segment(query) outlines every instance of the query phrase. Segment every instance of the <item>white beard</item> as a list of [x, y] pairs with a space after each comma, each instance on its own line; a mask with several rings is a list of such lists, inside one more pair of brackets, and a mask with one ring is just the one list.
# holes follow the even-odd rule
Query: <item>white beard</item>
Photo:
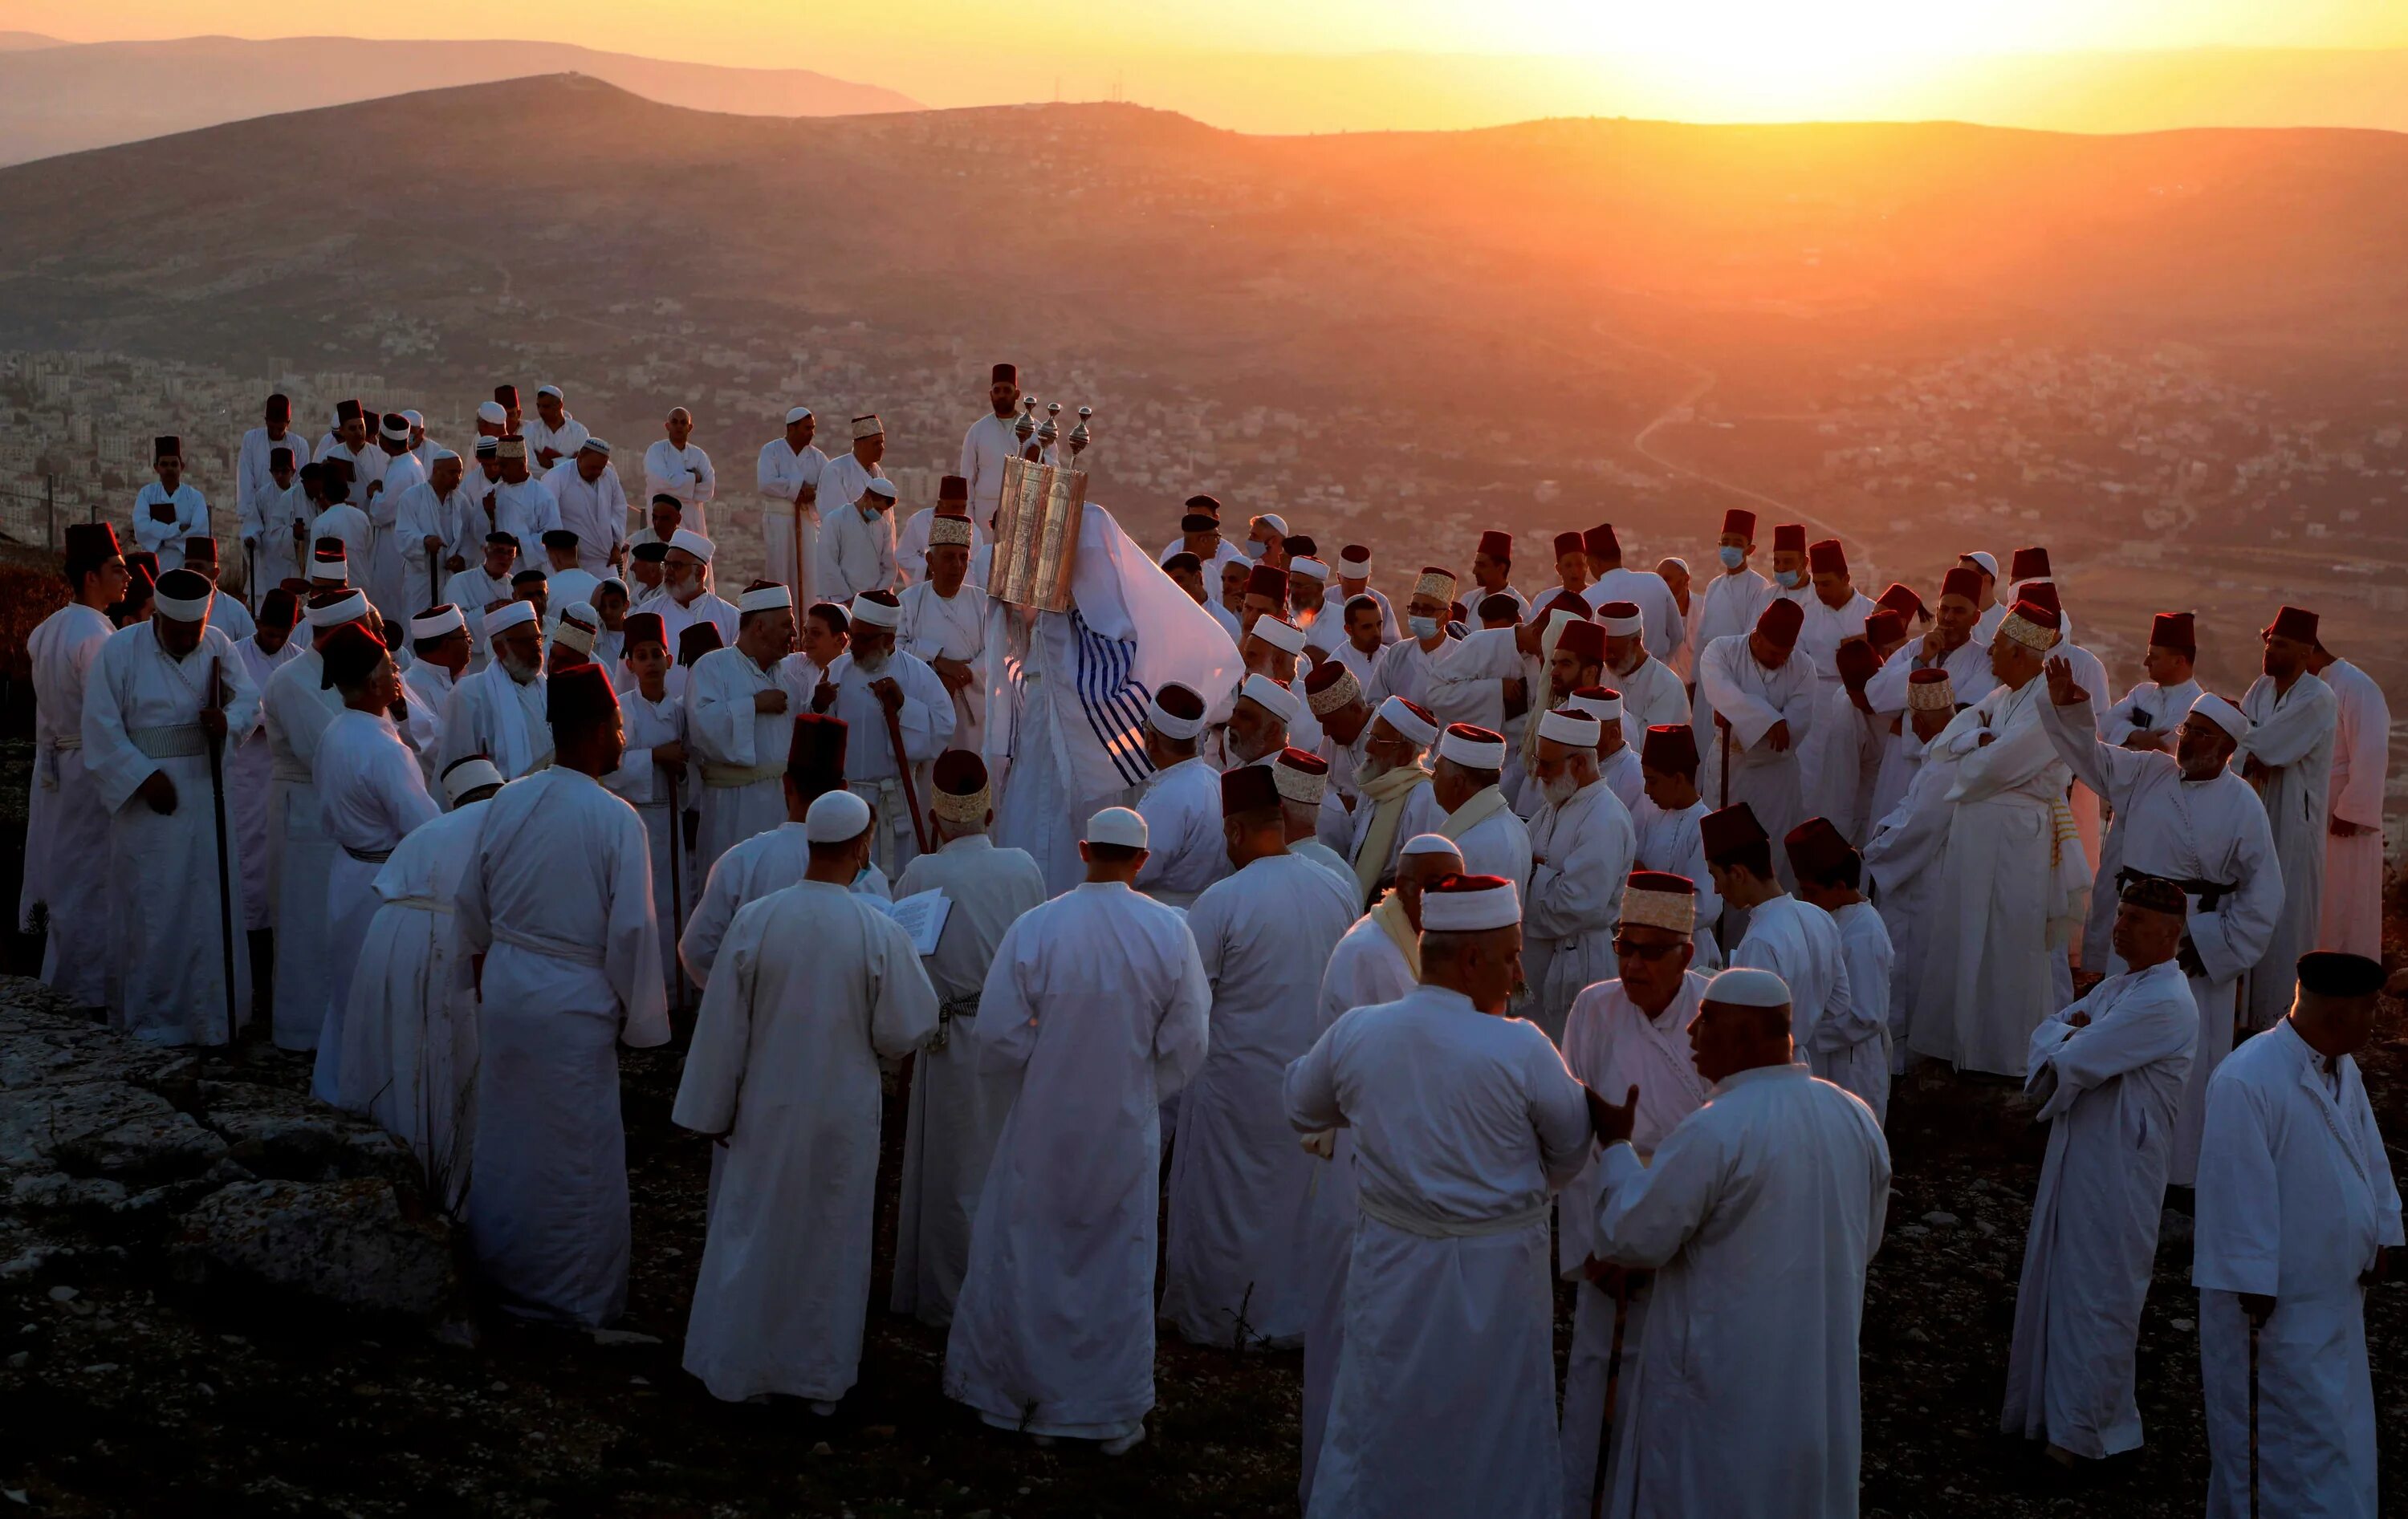
[[891, 661], [891, 654], [882, 653], [873, 662], [857, 654], [853, 655], [853, 667], [867, 678], [874, 680], [883, 677]]
[[525, 665], [506, 656], [497, 656], [496, 660], [514, 682], [523, 685], [531, 684], [538, 673], [535, 665]]
[[1551, 806], [1560, 808], [1571, 800], [1581, 788], [1581, 781], [1568, 771], [1541, 782], [1542, 795]]

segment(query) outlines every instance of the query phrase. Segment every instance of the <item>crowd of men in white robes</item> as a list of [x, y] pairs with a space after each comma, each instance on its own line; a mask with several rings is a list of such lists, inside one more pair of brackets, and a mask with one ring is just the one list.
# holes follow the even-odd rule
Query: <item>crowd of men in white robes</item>
[[[995, 1427], [1124, 1451], [1144, 1437], [1158, 1324], [1198, 1344], [1304, 1350], [1303, 1506], [1310, 1514], [1854, 1512], [1857, 1483], [1857, 1326], [1887, 1202], [1889, 1086], [1913, 1060], [2018, 1081], [2048, 1125], [2001, 1422], [2072, 1466], [2141, 1444], [2133, 1353], [2168, 1186], [2193, 1187], [2214, 1512], [2374, 1512], [2373, 1429], [2359, 1297], [2401, 1235], [2398, 1196], [2355, 1066], [2380, 983], [2384, 697], [2290, 606], [2260, 634], [2262, 675], [2237, 701], [2200, 687], [2191, 614], [2154, 619], [2143, 681], [2114, 701], [2040, 549], [1965, 554], [1933, 589], [1858, 590], [1842, 543], [1779, 524], [1764, 577], [1751, 512], [1727, 513], [1710, 570], [1627, 567], [1612, 525], [1557, 536], [1546, 583], [1516, 586], [1510, 534], [1380, 590], [1366, 545], [1334, 554], [1270, 511], [1226, 537], [1220, 501], [1198, 494], [1158, 554], [1093, 503], [1077, 519], [1073, 611], [1024, 612], [985, 595], [1008, 463], [1075, 463], [1001, 364], [937, 499], [898, 530], [880, 419], [861, 414], [833, 458], [800, 405], [757, 461], [764, 579], [721, 588], [707, 510], [739, 533], [684, 408], [646, 452], [642, 518], [556, 386], [480, 403], [472, 467], [408, 413], [341, 404], [324, 437], [301, 439], [280, 395], [240, 445], [235, 536], [224, 546], [169, 437], [129, 523], [70, 530], [67, 604], [31, 636], [38, 724], [22, 922], [48, 929], [45, 978], [138, 1039], [223, 1047], [260, 1006], [279, 1047], [312, 1053], [312, 1090], [406, 1139], [511, 1311], [596, 1326], [624, 1311], [630, 1237], [617, 1051], [690, 1038], [674, 1122], [712, 1140], [709, 1225], [684, 1357], [715, 1397], [841, 1405], [863, 1354], [883, 1092], [910, 1072], [892, 1310], [948, 1329], [942, 1388]], [[1560, 1389], [1551, 1342], [1557, 1281], [1579, 1304]], [[238, 544], [251, 602], [212, 583]]]

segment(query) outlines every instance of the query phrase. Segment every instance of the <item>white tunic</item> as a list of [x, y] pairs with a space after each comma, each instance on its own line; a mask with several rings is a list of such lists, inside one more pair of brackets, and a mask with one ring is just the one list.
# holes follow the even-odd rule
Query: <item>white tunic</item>
[[317, 512], [298, 479], [290, 486], [279, 491], [272, 482], [244, 504], [238, 528], [240, 539], [253, 546], [251, 561], [246, 567], [260, 596], [287, 579], [306, 578], [307, 541], [302, 542], [300, 556], [296, 557], [294, 528], [301, 528], [305, 539]]
[[36, 739], [19, 920], [21, 931], [33, 932], [37, 916], [48, 923], [41, 979], [79, 1007], [101, 1007], [107, 1002], [106, 972], [109, 963], [109, 841], [113, 809], [103, 802], [83, 747], [82, 716], [89, 674], [103, 647], [117, 631], [105, 611], [71, 602], [38, 623], [26, 639], [36, 708]]
[[615, 1318], [624, 1305], [629, 1257], [629, 1212], [616, 1044], [649, 1047], [669, 1039], [643, 828], [631, 809], [583, 773], [558, 766], [506, 786], [489, 804], [455, 901], [463, 947], [482, 956], [474, 1175], [466, 1206], [469, 1240], [484, 1273], [512, 1311], [592, 1326]]
[[886, 477], [882, 466], [864, 465], [849, 451], [829, 456], [820, 474], [817, 504], [820, 524], [817, 553], [810, 565], [813, 600], [844, 600], [853, 593], [838, 589], [838, 579], [832, 565], [833, 546], [827, 541], [838, 513], [851, 512], [858, 519], [856, 505], [867, 489], [868, 480]]
[[314, 761], [321, 737], [341, 707], [339, 695], [322, 684], [323, 658], [311, 647], [289, 661], [271, 677], [263, 697], [264, 723], [271, 755], [270, 821], [271, 881], [276, 910], [273, 1033], [280, 1049], [314, 1050], [329, 1007], [328, 884], [335, 847], [323, 830], [322, 810], [314, 781]]
[[518, 779], [551, 764], [554, 746], [546, 712], [546, 682], [541, 673], [523, 683], [497, 662], [454, 683], [439, 723], [437, 776], [460, 759], [480, 753], [490, 757], [507, 781]]
[[894, 590], [897, 576], [895, 532], [891, 510], [865, 510], [855, 505], [832, 505], [825, 515], [819, 542], [822, 557], [822, 597], [847, 603], [863, 592]]
[[1621, 692], [1624, 702], [1622, 728], [1627, 741], [1636, 748], [1642, 742], [1647, 726], [1689, 724], [1692, 717], [1691, 703], [1684, 682], [1665, 662], [1651, 655], [1627, 675], [1607, 671], [1606, 683]]
[[1731, 953], [1731, 965], [1774, 971], [1787, 985], [1791, 993], [1792, 1038], [1801, 1064], [1808, 1064], [1817, 1075], [1853, 1092], [1878, 1114], [1873, 1096], [1885, 1100], [1887, 1079], [1886, 1028], [1873, 1022], [1854, 996], [1839, 926], [1824, 910], [1783, 893], [1750, 910], [1745, 936]]
[[[472, 565], [482, 555], [481, 535], [473, 542], [467, 529], [469, 502], [466, 489], [455, 489], [448, 497], [440, 494], [431, 482], [423, 481], [412, 485], [395, 499], [394, 534], [402, 569], [403, 602], [411, 615], [442, 600], [435, 592], [451, 576], [442, 566], [454, 553]], [[429, 537], [441, 540], [431, 563], [424, 542]], [[466, 611], [481, 613], [481, 603]]]
[[[848, 788], [869, 802], [875, 810], [878, 835], [873, 859], [891, 874], [897, 874], [918, 852], [909, 800], [903, 792], [895, 738], [899, 732], [902, 743], [901, 764], [924, 770], [944, 751], [954, 746], [954, 703], [935, 672], [914, 655], [896, 650], [874, 677], [848, 656], [828, 672], [838, 693], [829, 711], [848, 724], [851, 736], [844, 765]], [[894, 679], [903, 697], [891, 731], [886, 709], [872, 687], [874, 680]], [[933, 799], [924, 788], [918, 795], [923, 811]]]
[[923, 961], [939, 1000], [938, 1027], [917, 1055], [911, 1079], [900, 1182], [891, 1308], [939, 1328], [949, 1325], [969, 1257], [971, 1225], [989, 1161], [1017, 1085], [1004, 1070], [982, 1070], [974, 1025], [981, 995], [996, 949], [1011, 923], [1045, 901], [1042, 874], [1025, 851], [997, 849], [984, 834], [951, 839], [939, 852], [915, 857], [897, 884], [901, 896], [940, 889], [952, 904], [935, 953]]
[[405, 566], [411, 557], [423, 558], [423, 546], [404, 543], [396, 532], [400, 498], [426, 480], [423, 468], [412, 455], [387, 455], [380, 474], [360, 503], [367, 514], [373, 536], [365, 569], [355, 562], [350, 569], [355, 584], [362, 584], [387, 622], [405, 619], [417, 609], [405, 601]]
[[457, 606], [462, 611], [471, 637], [470, 672], [482, 671], [490, 662], [490, 642], [483, 629], [488, 606], [514, 599], [509, 580], [489, 575], [480, 563], [472, 563], [469, 568], [451, 575], [444, 584], [441, 600]]
[[[132, 515], [132, 536], [137, 548], [156, 554], [161, 574], [183, 566], [185, 542], [192, 537], [211, 535], [208, 508], [201, 492], [187, 478], [171, 495], [156, 480], [145, 483], [137, 493]], [[153, 516], [152, 507], [164, 504], [171, 508], [171, 516], [164, 522]]]
[[[2236, 1049], [2211, 1081], [2206, 1138], [2200, 1159], [2192, 1281], [2200, 1291], [2200, 1367], [2212, 1465], [2208, 1503], [2210, 1519], [2241, 1519], [2249, 1512], [2250, 1342], [2256, 1341], [2258, 1490], [2265, 1515], [2313, 1514], [2369, 1519], [2379, 1512], [2375, 1412], [2368, 1363], [2359, 1275], [2372, 1267], [2379, 1248], [2403, 1245], [2401, 1206], [2388, 1159], [2355, 1060], [2344, 1055], [2329, 1066], [2285, 1021]], [[2237, 1294], [2272, 1296], [2276, 1305], [2253, 1337]]]
[[1723, 960], [1714, 934], [1723, 909], [1704, 856], [1700, 821], [1710, 809], [1702, 800], [1678, 811], [1666, 811], [1643, 795], [1629, 809], [1634, 835], [1633, 868], [1669, 872], [1690, 880], [1696, 889], [1697, 927], [1693, 938], [1698, 950], [1691, 965], [1694, 969], [1720, 968]]
[[[1722, 719], [1727, 730], [1704, 718], [1700, 727], [1699, 790], [1711, 809], [1745, 802], [1775, 844], [1804, 819], [1801, 763], [1803, 747], [1812, 737], [1818, 672], [1801, 651], [1794, 652], [1781, 668], [1769, 670], [1756, 661], [1744, 633], [1718, 638], [1705, 647], [1698, 660], [1698, 704]], [[1789, 746], [1776, 752], [1764, 739], [1778, 723], [1787, 724]], [[1792, 883], [1784, 851], [1774, 848], [1776, 872], [1785, 886]], [[1723, 783], [1722, 744], [1727, 730], [1730, 747], [1730, 772], [1727, 790]]]
[[788, 586], [799, 598], [818, 599], [815, 567], [822, 511], [815, 498], [799, 509], [802, 537], [798, 560], [796, 532], [797, 516], [796, 498], [805, 486], [817, 487], [828, 458], [815, 444], [807, 444], [798, 454], [781, 435], [763, 445], [756, 461], [756, 486], [761, 504], [765, 578]]
[[[1415, 829], [1415, 804], [1409, 802], [1400, 839], [1420, 831], [1439, 832], [1455, 841], [1465, 862], [1465, 873], [1500, 876], [1514, 882], [1517, 893], [1527, 898], [1532, 867], [1532, 847], [1527, 826], [1502, 801], [1494, 786], [1469, 798], [1453, 813], [1438, 815], [1434, 798], [1426, 788], [1420, 791], [1414, 801], [1428, 800], [1427, 825]], [[1495, 796], [1499, 803], [1476, 821], [1468, 821], [1470, 814], [1484, 808], [1484, 798]]]
[[673, 655], [684, 630], [696, 623], [709, 622], [719, 629], [723, 648], [734, 648], [741, 616], [735, 605], [710, 592], [704, 591], [683, 603], [665, 593], [646, 599], [640, 609], [662, 616], [666, 644]]
[[398, 727], [413, 749], [430, 794], [441, 803], [439, 770], [441, 721], [456, 681], [450, 670], [426, 659], [418, 659], [402, 672], [403, 695], [408, 715]]
[[[564, 409], [562, 424], [556, 430], [545, 422], [539, 413], [524, 415], [521, 420], [520, 428], [532, 466], [539, 469], [562, 463], [570, 463], [592, 435], [590, 429]], [[542, 457], [547, 451], [554, 456], [549, 465]]]
[[715, 473], [709, 453], [690, 441], [681, 451], [664, 437], [652, 442], [644, 456], [647, 503], [653, 494], [669, 494], [683, 503], [681, 524], [708, 537], [705, 506], [715, 497]]
[[805, 881], [748, 905], [730, 926], [720, 974], [708, 986], [671, 1117], [683, 1127], [726, 1139], [684, 1344], [683, 1367], [724, 1401], [773, 1393], [829, 1402], [843, 1397], [857, 1378], [870, 1277], [882, 1101], [879, 1060], [907, 1053], [937, 1027], [938, 1002], [907, 933], [881, 910], [835, 884]]
[[2009, 1435], [2042, 1440], [2095, 1460], [2140, 1446], [2143, 1431], [2135, 1396], [2135, 1356], [2143, 1308], [2150, 1286], [2173, 1132], [2198, 1029], [2197, 1011], [2180, 968], [2171, 959], [2142, 972], [2114, 975], [2034, 1029], [2025, 1091], [2042, 1103], [2038, 1118], [2050, 1124], [2048, 1147], [2033, 1208], [2018, 1295], [2001, 1429]]
[[1866, 1269], [1882, 1239], [1891, 1166], [1879, 1125], [1863, 1103], [1792, 1063], [1742, 1071], [1715, 1084], [1705, 1105], [1676, 1125], [1644, 1167], [1627, 1142], [1604, 1151], [1598, 1224], [1600, 1258], [1657, 1272], [1635, 1372], [1625, 1372], [1622, 1407], [1633, 1425], [1606, 1512], [1620, 1517], [1681, 1514], [1852, 1515], [1857, 1511], [1860, 1454], [1858, 1342]]
[[1154, 774], [1136, 809], [1148, 824], [1149, 856], [1137, 877], [1136, 886], [1151, 896], [1182, 908], [1231, 871], [1223, 831], [1219, 774], [1200, 756], [1179, 761]]
[[558, 500], [541, 480], [531, 477], [522, 481], [499, 481], [492, 487], [490, 505], [491, 530], [513, 535], [520, 546], [520, 568], [541, 563], [543, 533], [563, 526]]
[[1279, 1093], [1285, 1070], [1319, 1036], [1319, 973], [1354, 918], [1354, 882], [1298, 854], [1258, 858], [1202, 893], [1186, 916], [1212, 996], [1208, 1056], [1182, 1095], [1172, 1160], [1162, 1317], [1192, 1342], [1240, 1350], [1295, 1345], [1304, 1333], [1311, 1298], [1306, 1240], [1311, 1197], [1320, 1162], [1301, 1150], [1283, 1115]]
[[1612, 940], [1619, 918], [1623, 891], [1637, 848], [1629, 813], [1603, 780], [1584, 786], [1561, 807], [1544, 804], [1529, 825], [1528, 836], [1534, 861], [1524, 907], [1525, 978], [1535, 995], [1534, 1020], [1554, 1038], [1560, 1039], [1567, 1014], [1583, 989], [1617, 973]]
[[[591, 483], [583, 479], [573, 458], [566, 458], [544, 476], [544, 483], [553, 495], [561, 527], [578, 534], [578, 567], [597, 578], [607, 573], [612, 558], [627, 539], [628, 504], [614, 467], [606, 464], [600, 475]], [[557, 598], [565, 605], [571, 597]]]
[[2359, 667], [2344, 659], [2329, 665], [2321, 677], [2335, 694], [2337, 723], [2328, 791], [2330, 817], [2359, 825], [2360, 832], [2347, 838], [2328, 834], [2317, 946], [2380, 959], [2384, 840], [2383, 828], [2391, 719], [2387, 702], [2380, 687]]
[[319, 539], [335, 538], [343, 543], [348, 583], [364, 591], [369, 590], [368, 574], [372, 561], [375, 537], [374, 523], [357, 504], [347, 501], [323, 508], [317, 512], [308, 528], [308, 546], [313, 550]]
[[2264, 955], [2248, 979], [2245, 1002], [2249, 1028], [2266, 1028], [2285, 1015], [2294, 998], [2296, 959], [2315, 947], [2322, 922], [2321, 890], [2329, 815], [2329, 776], [2337, 728], [2337, 702], [2330, 687], [2317, 676], [2302, 672], [2287, 693], [2278, 693], [2272, 678], [2260, 675], [2243, 699], [2242, 709], [2255, 726], [2229, 761], [2236, 770], [2253, 756], [2274, 771], [2260, 786], [2285, 883], [2285, 903]]
[[1381, 654], [1366, 699], [1374, 709], [1389, 695], [1398, 695], [1426, 709], [1432, 664], [1445, 654], [1450, 645], [1442, 638], [1435, 649], [1426, 649], [1419, 639], [1408, 637], [1387, 647]]
[[999, 417], [990, 412], [970, 424], [964, 437], [957, 471], [968, 482], [973, 520], [983, 523], [999, 505], [1004, 466], [1020, 451], [1014, 430], [1017, 417]]
[[271, 468], [271, 451], [279, 447], [289, 451], [294, 471], [311, 461], [311, 447], [297, 434], [288, 427], [282, 437], [271, 437], [266, 425], [248, 428], [239, 443], [236, 464], [236, 503], [238, 514], [246, 522], [251, 519], [256, 503], [278, 493]]
[[[1830, 1072], [1817, 1071], [1855, 1093], [1871, 1108], [1877, 1120], [1885, 1120], [1894, 1050], [1891, 1039], [1890, 990], [1895, 972], [1896, 951], [1880, 911], [1868, 901], [1845, 905], [1828, 914], [1840, 932], [1842, 955], [1847, 972], [1849, 997], [1856, 1026], [1873, 1030], [1842, 1055], [1832, 1059]], [[1878, 1051], [1878, 1069], [1870, 1057]]]
[[[229, 989], [225, 933], [240, 934], [242, 875], [237, 841], [212, 792], [208, 743], [198, 723], [217, 671], [229, 737], [250, 728], [261, 699], [245, 665], [222, 632], [204, 625], [197, 647], [179, 660], [161, 645], [153, 621], [117, 630], [100, 648], [88, 671], [80, 721], [83, 753], [96, 802], [108, 815], [106, 904], [108, 929], [107, 1002], [113, 1025], [140, 1039], [168, 1045], [228, 1043], [250, 1012], [247, 945], [232, 943]], [[176, 792], [173, 810], [163, 815], [134, 793], [153, 773], [165, 774]], [[222, 822], [225, 853], [218, 853]]]
[[684, 843], [679, 818], [696, 789], [693, 766], [686, 767], [681, 785], [674, 785], [653, 757], [654, 749], [685, 739], [685, 716], [682, 702], [666, 690], [658, 702], [646, 697], [631, 675], [619, 695], [625, 730], [625, 745], [620, 767], [603, 778], [605, 786], [635, 809], [645, 826], [650, 846], [656, 921], [661, 926], [663, 977], [674, 1003], [682, 1010], [677, 948], [688, 907], [699, 895], [703, 881]]
[[[707, 987], [723, 941], [737, 913], [752, 902], [801, 881], [809, 862], [809, 847], [802, 822], [787, 821], [738, 842], [713, 863], [676, 946], [680, 960], [697, 985]], [[851, 886], [853, 892], [883, 899], [891, 896], [887, 879], [874, 865], [866, 868]]]
[[1931, 938], [1920, 926], [1933, 910], [1942, 880], [1942, 867], [1954, 807], [1947, 797], [1954, 786], [1956, 756], [1945, 751], [1928, 752], [1910, 732], [1902, 737], [1914, 767], [1906, 791], [1894, 810], [1877, 824], [1862, 852], [1866, 880], [1896, 952], [1888, 1000], [1894, 1074], [1904, 1070], [1908, 1029]]
[[1160, 1104], [1196, 1071], [1205, 1058], [1211, 990], [1181, 914], [1116, 883], [1084, 883], [1025, 914], [1005, 933], [986, 979], [974, 1031], [982, 1069], [1013, 1072], [1019, 1089], [994, 1150], [973, 1223], [969, 1261], [948, 1341], [943, 1390], [1000, 1427], [1109, 1439], [1132, 1433], [1154, 1404], [1154, 1335]]
[[1613, 601], [1627, 601], [1638, 607], [1644, 623], [1643, 645], [1656, 661], [1670, 660], [1685, 640], [1687, 630], [1685, 620], [1669, 584], [1655, 571], [1617, 567], [1608, 570], [1582, 595], [1593, 609]]
[[379, 901], [373, 882], [393, 851], [410, 831], [437, 816], [440, 810], [428, 793], [416, 757], [403, 743], [388, 717], [346, 709], [336, 716], [322, 737], [313, 764], [313, 779], [320, 802], [322, 828], [335, 846], [327, 885], [328, 1010], [321, 1030], [312, 1079], [312, 1095], [331, 1105], [361, 1111], [368, 1095], [341, 1088], [342, 1024], [362, 944]]
[[1591, 1146], [1584, 1096], [1551, 1043], [1533, 1024], [1481, 1014], [1462, 994], [1425, 983], [1396, 1002], [1358, 1009], [1337, 1021], [1286, 1074], [1286, 1116], [1298, 1130], [1352, 1127], [1360, 1214], [1347, 1279], [1344, 1338], [1308, 1513], [1313, 1519], [1358, 1515], [1479, 1514], [1505, 1519], [1557, 1519], [1562, 1495], [1555, 1443], [1548, 1200], [1580, 1168]]
[[[245, 887], [244, 928], [251, 931], [274, 927], [276, 897], [270, 867], [269, 829], [273, 788], [272, 750], [265, 733], [264, 694], [275, 672], [303, 653], [302, 639], [289, 637], [272, 655], [259, 649], [255, 637], [236, 642], [235, 649], [247, 666], [252, 686], [264, 695], [251, 729], [232, 736], [234, 750], [225, 768], [232, 824], [240, 844]], [[29, 827], [29, 867], [32, 859]]]
[[[685, 697], [687, 732], [701, 775], [700, 820], [695, 852], [699, 867], [707, 873], [722, 853], [743, 839], [779, 825], [786, 817], [782, 782], [796, 713], [808, 709], [808, 695], [788, 689], [775, 666], [765, 668], [738, 648], [726, 647], [705, 653], [692, 668]], [[847, 768], [852, 770], [871, 736], [856, 728], [848, 738]], [[757, 711], [756, 695], [781, 691], [787, 698], [783, 711]]]
[[968, 686], [951, 693], [955, 726], [950, 746], [979, 753], [983, 749], [984, 715], [990, 678], [987, 658], [987, 594], [966, 580], [950, 599], [940, 595], [923, 579], [899, 594], [902, 621], [896, 631], [896, 647], [930, 666], [939, 656], [969, 665], [974, 677]]

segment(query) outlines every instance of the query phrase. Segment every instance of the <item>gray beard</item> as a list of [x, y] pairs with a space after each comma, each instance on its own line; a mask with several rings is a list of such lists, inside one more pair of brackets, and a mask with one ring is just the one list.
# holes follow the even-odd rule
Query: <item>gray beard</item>
[[1241, 763], [1250, 764], [1271, 752], [1273, 745], [1268, 741], [1259, 749], [1250, 752], [1239, 738], [1232, 735], [1228, 741], [1230, 753]]
[[874, 680], [882, 677], [891, 662], [891, 655], [882, 654], [874, 663], [855, 654], [853, 666], [865, 676]]
[[1577, 778], [1568, 772], [1542, 782], [1542, 794], [1549, 804], [1560, 809], [1575, 796], [1580, 789], [1581, 783]]
[[538, 669], [534, 665], [523, 665], [507, 657], [496, 655], [496, 661], [514, 682], [523, 685], [531, 684], [537, 677]]

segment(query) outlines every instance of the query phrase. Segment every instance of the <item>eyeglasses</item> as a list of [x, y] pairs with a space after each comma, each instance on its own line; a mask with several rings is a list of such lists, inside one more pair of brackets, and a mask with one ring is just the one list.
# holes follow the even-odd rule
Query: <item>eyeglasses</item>
[[1626, 936], [1617, 936], [1611, 943], [1617, 956], [1650, 961], [1661, 960], [1676, 953], [1686, 946], [1680, 940], [1658, 944], [1641, 944]]

